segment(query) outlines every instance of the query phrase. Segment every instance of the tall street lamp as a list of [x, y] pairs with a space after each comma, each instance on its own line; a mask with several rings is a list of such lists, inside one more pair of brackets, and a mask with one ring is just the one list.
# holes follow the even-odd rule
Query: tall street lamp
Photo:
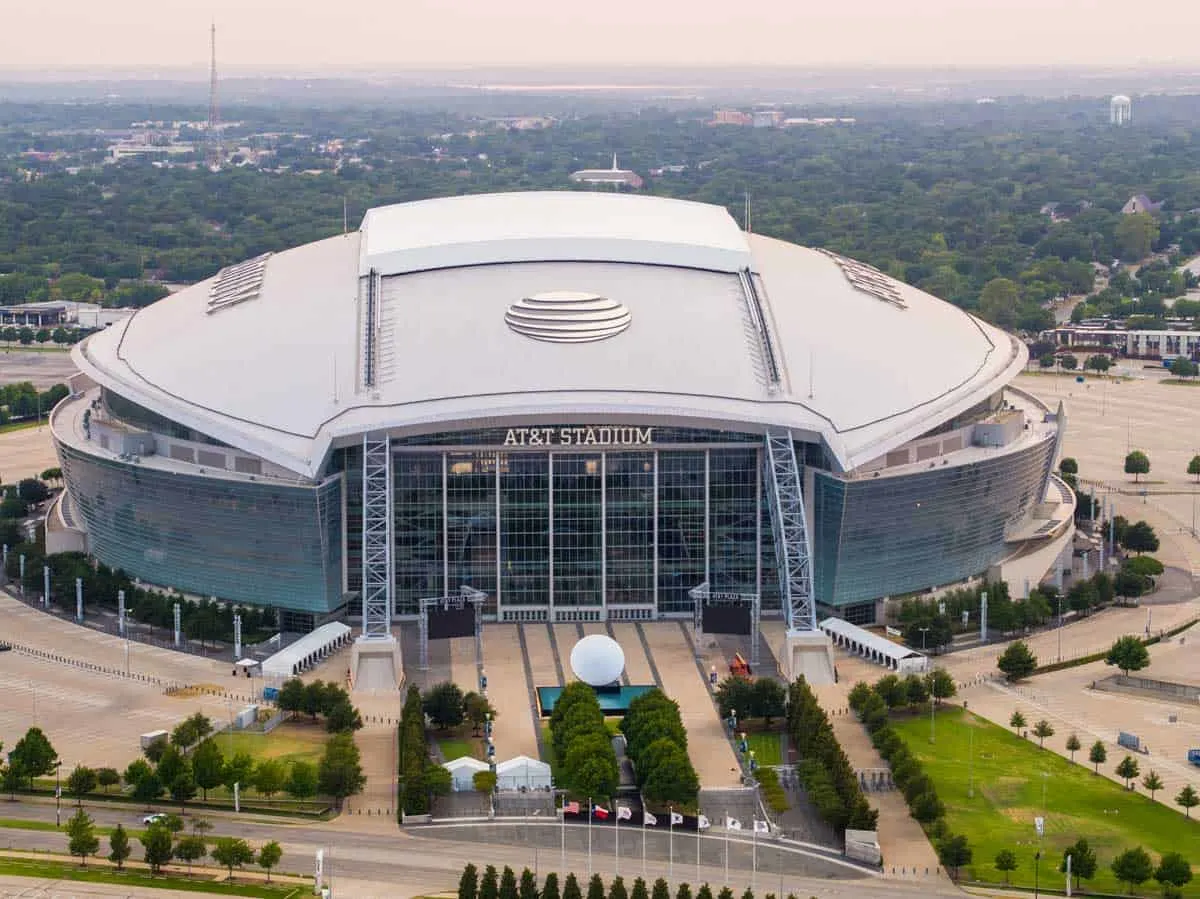
[[60, 779], [61, 761], [55, 761], [56, 781], [56, 788], [55, 792], [56, 804], [56, 827], [61, 826], [61, 783]]

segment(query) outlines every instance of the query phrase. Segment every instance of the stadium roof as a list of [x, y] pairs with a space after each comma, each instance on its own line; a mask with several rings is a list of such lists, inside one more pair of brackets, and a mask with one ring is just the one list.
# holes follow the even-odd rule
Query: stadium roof
[[[806, 439], [822, 439], [845, 470], [867, 462], [990, 396], [1022, 368], [1027, 355], [1021, 342], [946, 303], [849, 260], [758, 235], [744, 235], [722, 208], [642, 196], [567, 192], [466, 196], [371, 210], [360, 230], [250, 261], [147, 307], [87, 340], [73, 352], [77, 363], [96, 381], [165, 416], [308, 477], [319, 474], [330, 447], [380, 428], [403, 434], [517, 424], [650, 424], [752, 430], [784, 425]], [[535, 339], [574, 327], [562, 316], [545, 329], [510, 327], [515, 303], [528, 315], [621, 315], [621, 327], [595, 328], [595, 340]], [[378, 271], [375, 383], [363, 386], [363, 268]], [[533, 297], [585, 297], [611, 301], [580, 312], [524, 302]]]

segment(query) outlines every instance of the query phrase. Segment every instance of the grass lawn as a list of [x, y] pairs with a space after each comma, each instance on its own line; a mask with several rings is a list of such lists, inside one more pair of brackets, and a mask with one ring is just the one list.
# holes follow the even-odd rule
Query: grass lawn
[[160, 875], [156, 876], [129, 870], [118, 872], [108, 867], [107, 863], [94, 861], [85, 869], [74, 863], [22, 858], [0, 858], [0, 874], [33, 878], [118, 884], [126, 886], [190, 891], [248, 897], [297, 897], [311, 894], [311, 888], [292, 884], [269, 885], [242, 880], [232, 884], [207, 880]]
[[[973, 863], [963, 876], [999, 883], [1004, 877], [993, 865], [1000, 850], [1009, 849], [1017, 856], [1018, 868], [1010, 875], [1013, 885], [1034, 886], [1034, 858], [1038, 845], [1033, 818], [1044, 814], [1046, 820], [1040, 883], [1062, 887], [1062, 877], [1056, 873], [1064, 849], [1080, 837], [1086, 838], [1098, 859], [1097, 877], [1083, 886], [1089, 890], [1124, 893], [1124, 885], [1117, 882], [1109, 867], [1114, 855], [1139, 845], [1150, 853], [1156, 865], [1162, 852], [1177, 851], [1194, 864], [1200, 862], [1200, 820], [1186, 820], [1183, 814], [1095, 774], [1085, 758], [1090, 741], [1082, 736], [1081, 764], [1074, 764], [1048, 750], [1039, 750], [1036, 740], [1023, 740], [1010, 731], [956, 708], [944, 708], [936, 717], [936, 744], [929, 744], [929, 721], [923, 716], [899, 719], [893, 723], [936, 785], [939, 796], [946, 806], [946, 822], [952, 832], [966, 834], [973, 850]], [[968, 796], [972, 732], [974, 753], [974, 798]], [[1184, 888], [1184, 896], [1200, 897], [1200, 884], [1194, 881]], [[1151, 880], [1138, 890], [1142, 893], [1158, 893], [1158, 884]], [[1152, 759], [1138, 756], [1143, 776], [1152, 766]], [[1110, 770], [1124, 757], [1112, 752], [1105, 766]], [[1049, 740], [1063, 742], [1069, 734], [1060, 731]]]
[[781, 734], [777, 732], [761, 732], [759, 733], [747, 733], [747, 742], [750, 750], [755, 753], [755, 758], [760, 766], [774, 766], [782, 764]]
[[226, 758], [241, 752], [247, 753], [257, 760], [268, 759], [277, 759], [289, 764], [296, 761], [305, 761], [318, 764], [330, 735], [324, 729], [323, 724], [304, 721], [286, 721], [267, 735], [241, 732], [220, 735], [215, 738], [218, 746]]
[[438, 738], [436, 740], [446, 761], [450, 761], [462, 757], [482, 758], [479, 741], [474, 739], [454, 737]]

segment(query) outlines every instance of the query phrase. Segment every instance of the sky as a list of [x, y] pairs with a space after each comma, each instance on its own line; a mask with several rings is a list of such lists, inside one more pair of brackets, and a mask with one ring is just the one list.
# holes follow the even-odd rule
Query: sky
[[0, 23], [0, 67], [57, 69], [208, 68], [210, 21], [217, 22], [219, 63], [223, 71], [441, 68], [479, 66], [739, 66], [759, 64], [801, 66], [966, 66], [1057, 65], [1107, 66], [1200, 64], [1200, 4], [1191, 0], [1156, 0], [1147, 8], [1113, 0], [859, 0], [853, 3], [805, 0], [562, 0], [240, 0], [53, 0], [45, 3], [7, 2]]

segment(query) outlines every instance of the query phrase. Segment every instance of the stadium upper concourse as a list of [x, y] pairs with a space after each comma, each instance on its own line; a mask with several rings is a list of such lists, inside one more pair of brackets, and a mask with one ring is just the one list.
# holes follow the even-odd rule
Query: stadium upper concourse
[[[506, 621], [644, 620], [693, 614], [693, 588], [760, 597], [764, 615], [780, 611], [783, 539], [776, 539], [781, 478], [801, 490], [812, 591], [821, 610], [862, 624], [876, 620], [880, 599], [961, 581], [1063, 538], [1069, 493], [1051, 474], [1063, 422], [1052, 410], [1008, 384], [1027, 362], [1021, 342], [959, 309], [840, 255], [741, 231], [724, 208], [661, 198], [581, 192], [459, 196], [371, 209], [357, 231], [237, 264], [88, 338], [73, 353], [82, 374], [51, 419], [68, 492], [52, 516], [51, 545], [79, 547], [145, 581], [233, 601], [275, 605], [306, 625], [356, 608], [365, 572], [387, 573], [397, 617], [417, 613], [419, 600], [471, 589], [485, 593], [485, 618]], [[385, 500], [386, 520], [363, 508]]]

